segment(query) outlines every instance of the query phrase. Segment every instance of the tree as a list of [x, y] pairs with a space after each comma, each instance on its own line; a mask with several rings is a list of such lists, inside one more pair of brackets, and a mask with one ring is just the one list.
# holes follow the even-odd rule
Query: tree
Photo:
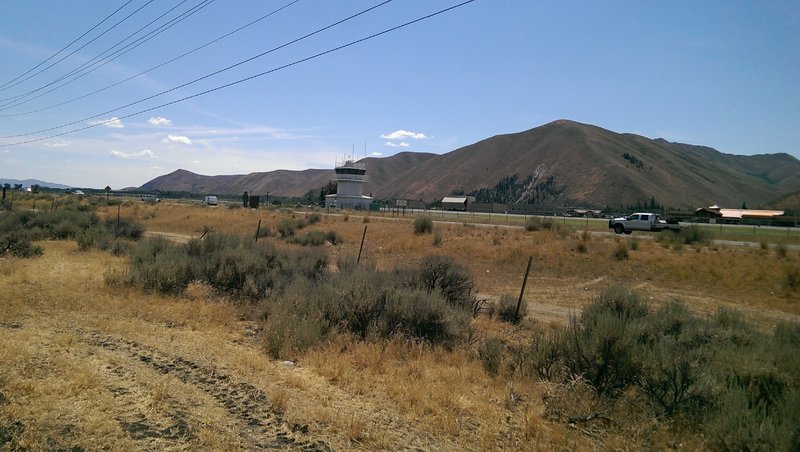
[[741, 208], [742, 209], [747, 209], [747, 207], [746, 202], [743, 202]]
[[38, 184], [33, 184], [31, 187], [31, 189], [32, 193], [36, 194], [39, 193], [40, 189], [40, 185]]
[[107, 185], [104, 190], [105, 190], [106, 195], [107, 199], [108, 199], [110, 191], [111, 191], [111, 187]]
[[22, 189], [23, 185], [24, 184], [14, 184], [14, 190], [16, 191], [20, 191]]

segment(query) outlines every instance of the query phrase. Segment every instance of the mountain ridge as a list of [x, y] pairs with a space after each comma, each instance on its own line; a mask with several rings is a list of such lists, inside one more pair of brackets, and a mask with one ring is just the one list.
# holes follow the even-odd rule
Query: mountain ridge
[[[535, 202], [549, 205], [624, 206], [654, 199], [662, 205], [676, 207], [694, 207], [713, 204], [728, 205], [762, 205], [800, 189], [800, 161], [786, 153], [745, 156], [722, 153], [711, 147], [671, 142], [661, 138], [653, 139], [630, 133], [618, 133], [592, 125], [561, 119], [524, 131], [497, 135], [443, 154], [404, 152], [385, 158], [366, 158], [368, 181], [363, 192], [382, 199], [420, 199], [432, 201], [455, 192], [469, 192], [492, 187], [505, 177], [517, 175], [519, 180], [531, 179], [529, 191], [542, 195]], [[181, 169], [143, 184], [142, 189], [189, 191], [199, 193], [233, 194], [248, 190], [252, 193], [269, 193], [285, 196], [300, 196], [325, 185], [333, 175], [332, 169], [309, 169], [301, 171], [281, 170], [230, 176], [202, 176]]]

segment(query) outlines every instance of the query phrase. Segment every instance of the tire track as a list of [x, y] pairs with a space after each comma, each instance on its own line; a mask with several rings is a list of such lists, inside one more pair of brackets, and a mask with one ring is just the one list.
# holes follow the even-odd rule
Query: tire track
[[[236, 381], [230, 376], [179, 357], [170, 356], [156, 349], [130, 340], [103, 335], [95, 331], [85, 331], [82, 340], [90, 345], [125, 355], [129, 358], [151, 367], [160, 373], [172, 375], [186, 384], [191, 384], [216, 400], [239, 425], [241, 435], [256, 449], [274, 449], [316, 451], [331, 451], [330, 445], [322, 441], [310, 441], [299, 438], [299, 434], [308, 431], [306, 426], [287, 425], [278, 414], [270, 409], [270, 403], [264, 392], [246, 382]], [[127, 432], [135, 431], [137, 435], [144, 436], [155, 434], [166, 433], [170, 436], [186, 434], [179, 421], [164, 431], [150, 427], [144, 419], [119, 420]]]

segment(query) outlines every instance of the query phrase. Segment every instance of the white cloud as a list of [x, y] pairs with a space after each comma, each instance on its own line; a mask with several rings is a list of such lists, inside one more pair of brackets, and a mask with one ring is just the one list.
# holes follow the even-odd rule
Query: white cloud
[[111, 117], [113, 118], [94, 121], [89, 121], [88, 124], [91, 125], [102, 125], [106, 127], [113, 128], [124, 128], [124, 125], [120, 119], [116, 117]]
[[135, 158], [158, 158], [151, 150], [146, 149], [139, 152], [132, 153], [128, 153], [120, 151], [112, 150], [110, 153], [112, 156], [124, 159]]
[[163, 125], [172, 125], [172, 121], [164, 117], [159, 116], [157, 117], [153, 117], [149, 118], [148, 122], [149, 124], [158, 126]]
[[71, 144], [67, 141], [59, 141], [61, 142], [43, 143], [44, 146], [55, 148], [60, 148], [69, 146]]
[[379, 152], [373, 152], [369, 155], [373, 156], [378, 157], [383, 155], [383, 153]]
[[193, 160], [195, 161], [190, 162], [196, 165], [200, 164], [201, 163], [203, 162], [198, 160], [197, 160]]
[[402, 130], [397, 130], [388, 134], [381, 135], [380, 137], [384, 139], [395, 140], [402, 140], [410, 138], [413, 139], [425, 139], [428, 137], [423, 133], [419, 133], [410, 131]]
[[168, 144], [175, 143], [180, 143], [188, 145], [192, 145], [192, 141], [189, 138], [185, 136], [173, 135], [169, 134], [168, 137], [162, 140], [162, 143]]
[[385, 145], [389, 147], [409, 147], [410, 145], [409, 143], [405, 142], [401, 142], [397, 143], [393, 142], [386, 142]]

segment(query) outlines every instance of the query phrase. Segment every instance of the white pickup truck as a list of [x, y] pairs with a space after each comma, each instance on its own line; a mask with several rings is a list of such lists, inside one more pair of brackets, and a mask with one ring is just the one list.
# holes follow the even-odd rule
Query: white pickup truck
[[658, 215], [651, 213], [635, 213], [626, 217], [612, 218], [609, 222], [609, 228], [614, 230], [615, 233], [620, 234], [624, 233], [629, 234], [633, 231], [650, 231], [657, 232], [669, 230], [675, 232], [680, 232], [681, 228], [677, 221], [668, 221], [664, 220]]

